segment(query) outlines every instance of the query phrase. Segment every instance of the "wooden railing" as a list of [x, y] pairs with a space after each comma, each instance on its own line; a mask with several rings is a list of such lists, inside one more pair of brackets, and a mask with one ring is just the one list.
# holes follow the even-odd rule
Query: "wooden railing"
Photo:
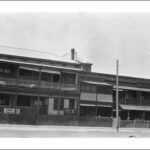
[[75, 91], [79, 90], [78, 89], [78, 85], [68, 84], [61, 84], [61, 90]]
[[8, 77], [3, 78], [5, 77], [0, 77], [0, 86], [17, 86], [17, 79], [11, 78], [6, 78]]
[[40, 86], [41, 88], [50, 89], [58, 89], [59, 90], [60, 89], [60, 85], [57, 83], [45, 82], [41, 81]]
[[150, 99], [148, 100], [149, 99], [146, 100], [142, 99], [130, 98], [126, 98], [126, 99], [121, 101], [120, 104], [132, 105], [143, 106], [150, 106]]
[[38, 88], [38, 83], [40, 82], [31, 80], [23, 79], [19, 79], [18, 82], [18, 86], [30, 88]]
[[133, 105], [141, 105], [141, 100], [139, 99], [131, 98], [127, 98], [126, 100], [126, 104]]
[[78, 89], [78, 85], [68, 84], [62, 84], [49, 82], [43, 81], [40, 82], [40, 85], [38, 80], [20, 79], [17, 79], [11, 78], [0, 77], [0, 86], [16, 86], [28, 88], [38, 88], [40, 86], [41, 89], [51, 89], [60, 90], [73, 91], [77, 91]]

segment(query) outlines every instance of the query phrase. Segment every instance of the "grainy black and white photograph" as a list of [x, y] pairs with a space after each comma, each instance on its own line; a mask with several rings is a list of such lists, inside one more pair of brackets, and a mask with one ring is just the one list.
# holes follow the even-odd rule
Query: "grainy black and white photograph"
[[150, 41], [150, 12], [89, 12], [85, 11], [67, 12], [9, 12], [0, 12], [0, 137], [3, 138], [146, 138], [150, 137]]

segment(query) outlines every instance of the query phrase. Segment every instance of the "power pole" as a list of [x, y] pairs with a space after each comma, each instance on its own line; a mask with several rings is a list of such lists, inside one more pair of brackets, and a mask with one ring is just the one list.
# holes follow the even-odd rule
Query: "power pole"
[[117, 59], [116, 68], [116, 128], [118, 133], [119, 127], [119, 108], [118, 95], [118, 90], [119, 80], [118, 76], [119, 72], [119, 62]]

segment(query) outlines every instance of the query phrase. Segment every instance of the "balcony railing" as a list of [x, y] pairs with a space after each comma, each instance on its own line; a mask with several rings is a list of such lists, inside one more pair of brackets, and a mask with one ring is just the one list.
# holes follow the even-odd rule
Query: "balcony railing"
[[133, 105], [140, 105], [141, 104], [141, 100], [140, 99], [132, 98], [127, 98], [126, 100], [126, 104]]
[[22, 87], [33, 88], [38, 88], [38, 81], [29, 80], [25, 79], [19, 79], [18, 82], [18, 86]]
[[57, 83], [45, 82], [41, 81], [40, 86], [41, 88], [50, 89], [58, 89], [59, 90], [60, 89], [60, 85]]
[[0, 86], [17, 86], [17, 79], [11, 78], [6, 78], [8, 77], [3, 78], [5, 77], [0, 77]]
[[131, 105], [144, 106], [150, 106], [150, 100], [147, 99], [147, 100], [138, 99], [134, 98], [127, 98], [126, 100], [119, 102], [122, 104]]
[[0, 77], [0, 86], [7, 86], [5, 87], [10, 86], [8, 87], [12, 86], [16, 86], [28, 88], [39, 88], [39, 85], [42, 90], [43, 89], [51, 89], [60, 90], [73, 91], [77, 91], [78, 89], [78, 85], [66, 84], [53, 83], [44, 81], [42, 81], [41, 80], [40, 85], [38, 80], [20, 79], [16, 79], [10, 78]]
[[77, 91], [78, 89], [78, 85], [66, 84], [61, 84], [61, 90], [73, 91]]

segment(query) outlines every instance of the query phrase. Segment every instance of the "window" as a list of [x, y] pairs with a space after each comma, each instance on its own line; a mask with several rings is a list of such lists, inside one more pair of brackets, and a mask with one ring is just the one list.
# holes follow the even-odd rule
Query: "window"
[[32, 71], [21, 69], [20, 68], [19, 74], [22, 76], [32, 77]]
[[128, 98], [137, 98], [137, 96], [136, 91], [129, 91], [127, 92]]
[[8, 107], [9, 103], [9, 95], [5, 94], [0, 94], [0, 105], [7, 105]]
[[60, 102], [60, 110], [63, 110], [64, 108], [64, 99], [61, 99]]
[[60, 75], [56, 74], [54, 74], [53, 77], [53, 82], [58, 83], [60, 79]]
[[71, 73], [62, 73], [62, 83], [65, 84], [75, 84], [75, 74]]
[[19, 73], [20, 76], [30, 78], [39, 79], [39, 72], [29, 70], [21, 69], [20, 68]]
[[31, 96], [28, 96], [18, 95], [17, 100], [17, 106], [30, 106], [31, 98]]
[[54, 98], [54, 108], [52, 109], [57, 110], [58, 110], [58, 98]]
[[98, 93], [107, 94], [112, 94], [112, 87], [100, 86], [98, 88]]
[[3, 68], [1, 66], [0, 71], [0, 73], [3, 73]]
[[81, 85], [81, 91], [83, 92], [96, 93], [96, 86], [94, 85]]
[[0, 67], [0, 73], [9, 74], [11, 73], [11, 69], [8, 67]]
[[74, 99], [70, 99], [69, 104], [69, 109], [74, 109], [75, 101]]
[[[63, 110], [64, 108], [64, 99], [60, 99], [56, 98], [54, 100], [54, 108], [53, 106], [54, 110], [56, 110]], [[60, 105], [60, 109], [59, 109], [59, 105]], [[60, 101], [59, 102], [59, 100], [60, 100]]]
[[4, 73], [9, 74], [10, 74], [11, 70], [8, 68], [4, 68]]
[[52, 78], [52, 75], [48, 73], [42, 72], [41, 75], [41, 80], [51, 82]]

